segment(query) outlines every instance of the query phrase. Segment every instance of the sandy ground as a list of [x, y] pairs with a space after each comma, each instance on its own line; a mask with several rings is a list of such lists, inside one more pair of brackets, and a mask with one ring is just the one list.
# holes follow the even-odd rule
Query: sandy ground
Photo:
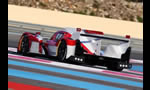
[[45, 25], [60, 27], [78, 27], [86, 29], [95, 30], [103, 31], [106, 34], [118, 35], [119, 36], [131, 35], [131, 37], [141, 39], [143, 39], [143, 23], [132, 22], [128, 21], [117, 20], [111, 19], [102, 18], [98, 17], [90, 16], [75, 14], [62, 12], [47, 10], [40, 9], [34, 8], [24, 7], [22, 6], [8, 5], [8, 20], [12, 20], [24, 22], [29, 22], [29, 23]]

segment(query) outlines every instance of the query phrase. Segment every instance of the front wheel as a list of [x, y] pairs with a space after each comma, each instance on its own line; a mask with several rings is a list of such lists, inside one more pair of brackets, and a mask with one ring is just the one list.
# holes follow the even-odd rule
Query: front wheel
[[24, 55], [27, 55], [29, 51], [29, 40], [27, 36], [25, 34], [21, 39], [21, 41], [19, 43], [21, 44], [19, 45], [20, 51], [17, 52], [20, 53]]
[[67, 49], [67, 45], [65, 41], [66, 40], [63, 40], [59, 42], [58, 50], [57, 55], [58, 60], [61, 61], [65, 61], [66, 59]]

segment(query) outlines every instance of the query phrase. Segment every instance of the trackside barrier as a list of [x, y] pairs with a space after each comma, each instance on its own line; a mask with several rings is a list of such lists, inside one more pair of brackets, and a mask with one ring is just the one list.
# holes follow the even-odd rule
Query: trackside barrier
[[[16, 27], [21, 28], [34, 30], [45, 31], [50, 32], [54, 32], [58, 31], [55, 29], [56, 27], [51, 27], [51, 28], [44, 26], [44, 27], [41, 25], [30, 24], [17, 22], [13, 21], [8, 21], [8, 26], [12, 27]], [[64, 28], [57, 28], [59, 30]], [[53, 29], [53, 28], [54, 28], [54, 29]]]

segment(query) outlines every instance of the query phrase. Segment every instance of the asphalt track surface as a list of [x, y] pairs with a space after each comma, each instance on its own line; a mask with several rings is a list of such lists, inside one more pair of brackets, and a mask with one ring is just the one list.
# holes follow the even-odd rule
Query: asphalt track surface
[[[32, 57], [18, 55], [14, 52], [8, 51], [9, 52], [8, 57], [8, 81], [26, 84], [36, 86], [53, 89], [54, 90], [86, 90], [84, 89], [93, 90], [109, 90], [107, 89], [114, 90], [122, 90], [126, 89], [131, 90], [142, 90], [143, 88], [143, 73], [138, 71], [136, 72], [122, 71], [124, 72], [117, 72], [106, 70], [105, 68], [99, 67], [101, 68], [90, 67], [82, 65], [64, 64], [66, 63], [58, 62], [52, 58], [45, 58], [40, 56]], [[141, 64], [136, 64], [139, 65], [143, 65]], [[44, 60], [46, 61], [41, 61]]]
[[[33, 59], [27, 58], [27, 60], [24, 58], [15, 58], [11, 57], [8, 55], [8, 81], [19, 83], [36, 86], [47, 88], [49, 88], [53, 90], [83, 90], [87, 89], [92, 90], [109, 90], [107, 89], [115, 90], [119, 89], [138, 90], [142, 90], [143, 88], [143, 82], [142, 77], [143, 79], [143, 73], [139, 71], [132, 71], [131, 69], [131, 72], [126, 71], [120, 72], [115, 72], [114, 74], [114, 75], [107, 73], [108, 74], [104, 73], [98, 72], [102, 70], [101, 69], [105, 71], [106, 72], [112, 72], [103, 68], [91, 67], [98, 70], [94, 72], [92, 71], [88, 71], [88, 67], [90, 66], [83, 66], [80, 68], [87, 68], [87, 70], [78, 69], [70, 68], [72, 64], [68, 64], [68, 67], [47, 64], [38, 62], [37, 62], [28, 61]], [[51, 58], [46, 58], [41, 56], [37, 56], [32, 58], [37, 59], [47, 60], [47, 61], [60, 63], [61, 62], [57, 62], [55, 59]], [[16, 52], [12, 52], [10, 49], [7, 54], [17, 55]], [[133, 65], [138, 65], [142, 66], [142, 64], [135, 64]], [[76, 65], [73, 67], [77, 67], [81, 65]], [[62, 62], [61, 64], [65, 66], [64, 62], [63, 64]], [[136, 76], [131, 76], [131, 75], [135, 75]], [[117, 73], [117, 76], [115, 73]], [[118, 76], [118, 75], [120, 74], [120, 76]], [[46, 81], [43, 80], [47, 79], [46, 80]], [[23, 55], [18, 55], [21, 56]], [[14, 71], [17, 70], [19, 71]], [[125, 75], [128, 74], [130, 75]], [[30, 77], [25, 77], [28, 76]], [[46, 78], [41, 78], [44, 77]], [[135, 78], [138, 77], [140, 78]]]
[[[30, 85], [42, 87], [47, 88], [49, 88], [53, 90], [110, 90], [143, 90], [143, 71], [139, 71], [139, 69], [131, 70], [125, 70], [121, 72], [117, 72], [106, 70], [106, 68], [100, 67], [92, 67], [85, 65], [77, 65], [69, 63], [58, 62], [55, 58], [48, 58], [41, 56], [33, 56], [35, 57], [18, 55], [15, 50], [8, 50], [8, 81]], [[8, 48], [12, 47], [16, 50], [17, 45], [20, 35], [9, 33], [8, 34]], [[143, 53], [135, 52], [132, 57], [136, 57], [137, 54], [139, 56]], [[143, 66], [143, 64], [141, 63], [134, 63], [133, 65]]]

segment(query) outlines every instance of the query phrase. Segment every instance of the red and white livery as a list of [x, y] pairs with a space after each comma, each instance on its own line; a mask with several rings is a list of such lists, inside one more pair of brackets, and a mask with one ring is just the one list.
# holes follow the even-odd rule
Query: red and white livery
[[[102, 32], [91, 30], [87, 30], [79, 28], [66, 28], [66, 29], [59, 31], [58, 31], [52, 35], [52, 36], [49, 40], [45, 41], [43, 39], [39, 32], [33, 33], [27, 32], [23, 33], [19, 41], [18, 46], [18, 50], [17, 48], [18, 53], [20, 53], [24, 55], [28, 55], [32, 53], [36, 54], [40, 54], [48, 56], [55, 56], [60, 61], [71, 61], [80, 63], [84, 63], [92, 65], [98, 65], [105, 66], [109, 69], [118, 71], [122, 71], [125, 68], [131, 68], [131, 66], [133, 65], [129, 64], [130, 52], [131, 52], [130, 41], [130, 37], [128, 34], [124, 39], [120, 39], [108, 37], [104, 36], [104, 33]], [[102, 40], [104, 40], [105, 39], [118, 41], [123, 43], [119, 44], [120, 45], [108, 45], [105, 50], [102, 51], [101, 46], [102, 48]]]

